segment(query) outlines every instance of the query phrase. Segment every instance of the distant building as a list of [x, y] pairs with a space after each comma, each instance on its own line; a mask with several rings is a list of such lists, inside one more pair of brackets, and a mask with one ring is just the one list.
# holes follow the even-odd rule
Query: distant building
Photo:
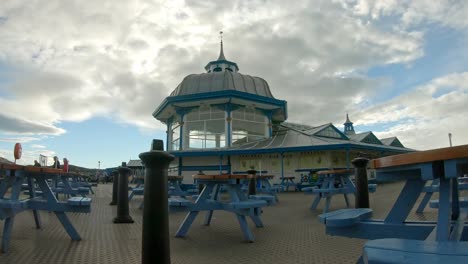
[[14, 164], [14, 163], [4, 158], [0, 157], [0, 163], [7, 164]]
[[142, 160], [129, 160], [127, 164], [127, 166], [130, 170], [131, 168], [131, 174], [135, 180], [135, 178], [139, 178], [143, 179], [144, 177], [144, 167], [141, 161]]
[[193, 181], [190, 176], [201, 170], [207, 173], [226, 173], [245, 172], [251, 167], [278, 176], [295, 176], [299, 178], [301, 173], [333, 168], [352, 168], [351, 160], [361, 155], [367, 156], [372, 158], [408, 152], [413, 150], [404, 147], [397, 138], [379, 139], [371, 132], [356, 134], [347, 114], [343, 132], [330, 123], [317, 126], [287, 123], [287, 102], [274, 97], [267, 82], [262, 78], [239, 73], [239, 68], [237, 64], [226, 59], [223, 52], [223, 42], [217, 60], [209, 62], [205, 67], [206, 73], [187, 75], [176, 88], [157, 108], [152, 115], [157, 119], [167, 125], [167, 150], [177, 157], [170, 167], [170, 174], [183, 175], [186, 182]]

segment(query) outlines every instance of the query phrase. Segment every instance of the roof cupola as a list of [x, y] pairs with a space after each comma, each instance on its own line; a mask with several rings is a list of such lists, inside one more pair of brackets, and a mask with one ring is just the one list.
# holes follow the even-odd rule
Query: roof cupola
[[220, 52], [217, 60], [215, 61], [211, 61], [205, 66], [205, 70], [209, 73], [214, 72], [225, 72], [223, 71], [237, 72], [239, 69], [236, 63], [234, 62], [228, 61], [225, 57], [223, 49], [223, 43], [222, 36], [223, 32], [221, 30], [220, 32]]

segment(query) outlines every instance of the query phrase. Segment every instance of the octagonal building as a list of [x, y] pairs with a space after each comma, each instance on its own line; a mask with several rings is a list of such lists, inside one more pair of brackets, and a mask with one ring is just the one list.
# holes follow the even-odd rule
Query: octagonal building
[[188, 183], [192, 181], [190, 176], [201, 170], [207, 173], [242, 173], [251, 168], [278, 176], [296, 176], [299, 183], [304, 172], [311, 173], [322, 169], [337, 168], [350, 168], [350, 160], [364, 152], [371, 157], [378, 157], [411, 151], [403, 146], [397, 138], [379, 139], [371, 132], [355, 133], [352, 123], [347, 115], [343, 133], [330, 123], [317, 126], [287, 123], [287, 102], [274, 97], [267, 81], [259, 77], [240, 73], [237, 63], [225, 59], [222, 41], [218, 60], [209, 62], [205, 67], [206, 72], [186, 76], [170, 95], [166, 97], [153, 113], [155, 118], [167, 125], [166, 149], [177, 157], [170, 168], [170, 174], [185, 176], [184, 181]]

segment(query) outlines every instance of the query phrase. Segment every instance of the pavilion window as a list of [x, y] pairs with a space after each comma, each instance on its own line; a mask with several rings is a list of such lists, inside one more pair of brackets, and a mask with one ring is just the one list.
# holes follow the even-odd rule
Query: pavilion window
[[195, 149], [218, 148], [222, 148], [226, 146], [225, 111], [213, 107], [202, 107], [202, 108], [192, 110], [189, 114], [186, 115], [185, 125], [184, 149]]
[[260, 140], [268, 137], [268, 133], [267, 118], [265, 114], [261, 111], [251, 108], [244, 107], [234, 110], [232, 113], [232, 141], [234, 145], [249, 142]]
[[179, 150], [180, 134], [180, 123], [176, 122], [171, 125], [170, 136], [169, 136], [171, 144], [170, 143], [171, 150]]

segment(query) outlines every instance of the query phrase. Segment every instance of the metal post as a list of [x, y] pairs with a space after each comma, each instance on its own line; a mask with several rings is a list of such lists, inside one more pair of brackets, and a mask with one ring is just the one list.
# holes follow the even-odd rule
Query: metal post
[[[204, 186], [204, 184], [198, 184], [198, 193], [201, 194], [203, 190]], [[198, 175], [206, 175], [203, 173], [204, 172], [200, 170], [197, 174]]]
[[128, 190], [128, 177], [131, 171], [127, 166], [126, 168], [126, 163], [122, 161], [122, 166], [118, 168], [119, 175], [118, 186], [117, 210], [117, 217], [113, 219], [113, 223], [132, 223], [134, 222], [132, 218], [129, 214]]
[[247, 171], [247, 172], [250, 177], [248, 187], [248, 195], [256, 195], [256, 172], [258, 172], [254, 169], [251, 169]]
[[174, 156], [168, 153], [163, 151], [163, 140], [153, 140], [151, 151], [142, 153], [139, 156], [145, 167], [145, 178], [144, 199], [142, 241], [142, 264], [150, 264], [155, 263], [170, 264], [170, 258], [169, 229], [168, 208], [168, 200], [167, 196], [168, 192], [168, 169], [170, 162], [174, 160]]
[[112, 200], [109, 205], [117, 205], [117, 201], [118, 185], [118, 172], [119, 171], [116, 170], [112, 171], [113, 181], [113, 183]]
[[368, 187], [367, 172], [366, 167], [370, 159], [364, 158], [355, 158], [352, 162], [355, 168], [355, 180], [356, 184], [355, 203], [355, 208], [369, 208], [369, 192]]

